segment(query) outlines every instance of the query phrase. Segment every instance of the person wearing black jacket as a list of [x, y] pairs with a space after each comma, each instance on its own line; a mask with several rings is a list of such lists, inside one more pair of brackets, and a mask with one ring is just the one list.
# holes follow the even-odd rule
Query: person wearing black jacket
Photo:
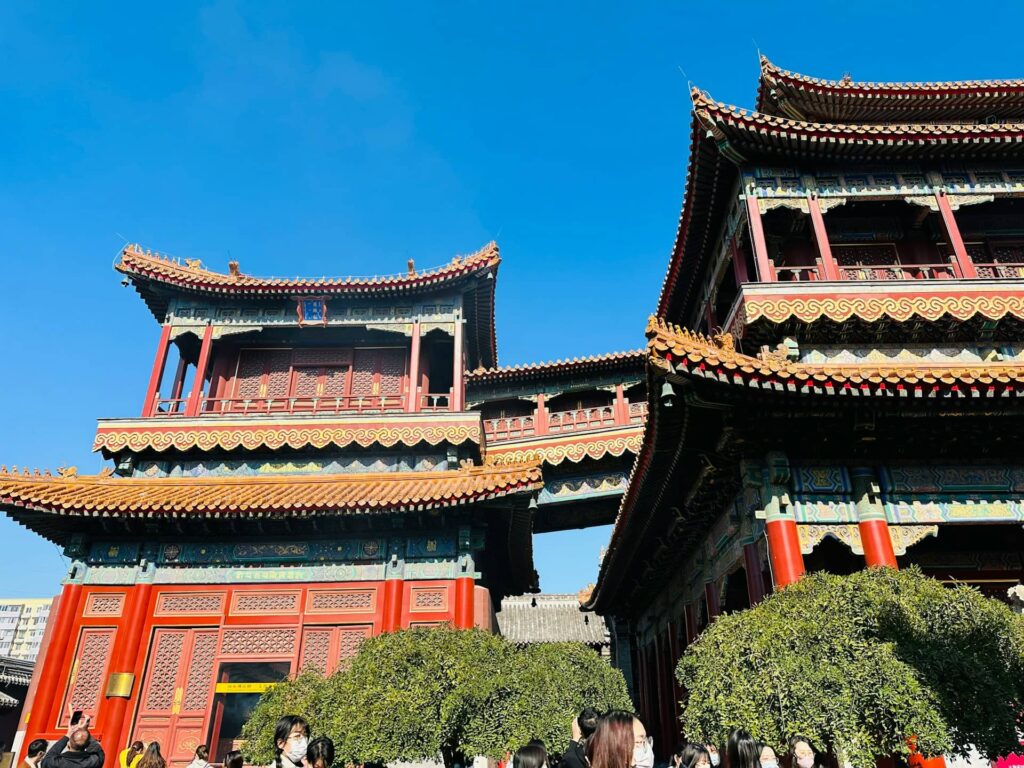
[[41, 761], [41, 768], [100, 768], [104, 765], [105, 757], [103, 750], [98, 741], [93, 739], [88, 729], [90, 722], [87, 718], [74, 725], [69, 726], [67, 734], [53, 744]]
[[587, 768], [586, 749], [587, 740], [595, 731], [599, 715], [593, 708], [587, 707], [581, 711], [580, 715], [573, 721], [573, 737], [561, 759], [558, 768]]

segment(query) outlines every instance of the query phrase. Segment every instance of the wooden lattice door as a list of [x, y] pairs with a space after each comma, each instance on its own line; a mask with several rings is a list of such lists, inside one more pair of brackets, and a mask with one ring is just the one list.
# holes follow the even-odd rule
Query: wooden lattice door
[[402, 348], [361, 348], [354, 351], [352, 386], [352, 395], [357, 397], [362, 396], [401, 396], [403, 388], [403, 381], [406, 369], [406, 351]]
[[156, 629], [144, 678], [145, 682], [133, 738], [147, 742], [158, 741], [167, 762], [182, 764], [190, 762], [198, 745], [204, 742], [214, 683], [214, 664], [217, 651], [218, 630]]

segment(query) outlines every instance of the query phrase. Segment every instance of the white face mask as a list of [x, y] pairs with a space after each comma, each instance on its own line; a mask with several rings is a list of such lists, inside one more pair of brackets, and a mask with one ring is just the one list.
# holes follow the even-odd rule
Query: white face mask
[[763, 768], [779, 768], [779, 764], [777, 760], [770, 760], [768, 761], [761, 761], [760, 766]]
[[815, 761], [813, 756], [805, 756], [803, 757], [799, 757], [796, 762], [799, 768], [813, 768]]
[[[710, 760], [712, 768], [717, 768], [720, 764], [720, 755], [716, 752], [710, 754]], [[778, 768], [777, 764], [774, 768]]]
[[633, 754], [633, 766], [636, 768], [653, 768], [654, 764], [654, 757], [652, 745], [646, 742], [643, 746], [635, 746]]
[[295, 764], [300, 764], [306, 756], [308, 745], [308, 740], [304, 737], [296, 741], [289, 740], [285, 752], [290, 761]]

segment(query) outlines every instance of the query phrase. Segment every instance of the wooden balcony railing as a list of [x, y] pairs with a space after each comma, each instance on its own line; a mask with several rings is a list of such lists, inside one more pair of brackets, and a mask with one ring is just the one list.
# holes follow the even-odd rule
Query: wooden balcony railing
[[[382, 396], [234, 398], [203, 398], [200, 413], [206, 415], [249, 415], [272, 414], [328, 414], [378, 412], [399, 412], [405, 410], [406, 400], [405, 395], [387, 395]], [[154, 417], [172, 417], [185, 415], [186, 399], [157, 399]]]
[[534, 436], [536, 432], [534, 415], [519, 416], [488, 419], [483, 421], [485, 433], [489, 439], [498, 440], [511, 440]]
[[918, 264], [895, 264], [843, 265], [839, 267], [840, 274], [843, 280], [852, 281], [956, 279], [959, 275], [954, 264], [950, 263]]
[[450, 411], [453, 398], [453, 393], [450, 389], [448, 393], [441, 393], [419, 394], [419, 411]]
[[549, 431], [553, 433], [571, 432], [612, 426], [616, 423], [614, 406], [609, 405], [602, 407], [563, 411], [550, 413], [548, 419]]
[[528, 414], [524, 415], [484, 419], [483, 424], [487, 439], [496, 441], [513, 440], [549, 434], [560, 434], [634, 424], [641, 425], [646, 421], [647, 402], [631, 402], [625, 400], [621, 412], [613, 405], [569, 410]]

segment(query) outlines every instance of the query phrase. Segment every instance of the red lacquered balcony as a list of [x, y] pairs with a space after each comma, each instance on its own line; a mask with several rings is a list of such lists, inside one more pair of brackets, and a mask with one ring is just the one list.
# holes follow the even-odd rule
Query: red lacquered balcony
[[[308, 397], [291, 397], [218, 398], [206, 397], [201, 400], [200, 415], [233, 415], [300, 414], [323, 415], [397, 412], [407, 411], [408, 397], [403, 394], [388, 395], [366, 395], [335, 397], [314, 396]], [[454, 393], [419, 394], [419, 411], [450, 411]], [[185, 398], [158, 398], [153, 417], [185, 416], [188, 402]]]
[[631, 402], [624, 399], [618, 402], [604, 406], [554, 411], [549, 412], [542, 403], [532, 413], [483, 419], [485, 435], [492, 441], [513, 441], [539, 436], [575, 433], [632, 425], [644, 425], [647, 414], [647, 401]]

